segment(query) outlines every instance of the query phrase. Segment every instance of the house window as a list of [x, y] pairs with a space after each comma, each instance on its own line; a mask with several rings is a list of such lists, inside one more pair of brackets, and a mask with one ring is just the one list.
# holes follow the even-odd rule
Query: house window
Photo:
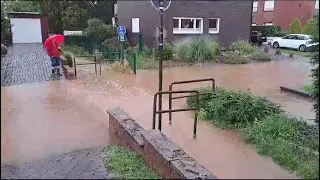
[[315, 9], [319, 9], [319, 0], [316, 0], [315, 7]]
[[267, 26], [272, 26], [274, 24], [271, 22], [265, 22], [264, 25]]
[[275, 4], [275, 0], [265, 0], [264, 5], [264, 11], [273, 11], [274, 9]]
[[173, 34], [202, 34], [203, 32], [203, 19], [201, 18], [173, 18]]
[[209, 21], [209, 33], [213, 33], [214, 34], [219, 33], [219, 27], [220, 19], [218, 18], [210, 18]]
[[252, 23], [252, 26], [256, 26], [257, 24], [256, 23]]
[[257, 12], [258, 10], [258, 1], [254, 1], [253, 4], [253, 12]]

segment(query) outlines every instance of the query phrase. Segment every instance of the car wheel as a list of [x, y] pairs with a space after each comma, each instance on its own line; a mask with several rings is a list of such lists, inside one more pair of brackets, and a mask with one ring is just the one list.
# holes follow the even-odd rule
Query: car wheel
[[273, 48], [279, 48], [279, 43], [278, 42], [274, 42], [273, 44]]
[[305, 52], [306, 50], [306, 46], [304, 45], [300, 45], [299, 48], [300, 53], [301, 52]]

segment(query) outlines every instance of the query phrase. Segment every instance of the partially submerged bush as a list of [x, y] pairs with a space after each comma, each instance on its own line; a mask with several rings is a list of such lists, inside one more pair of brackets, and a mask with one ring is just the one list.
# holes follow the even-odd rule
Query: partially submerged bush
[[278, 47], [275, 52], [276, 55], [281, 55], [282, 53], [280, 49]]
[[263, 62], [270, 61], [271, 59], [271, 58], [270, 54], [258, 51], [259, 52], [253, 53], [250, 57], [250, 59], [253, 61], [259, 62]]
[[228, 64], [246, 64], [250, 62], [250, 58], [249, 57], [251, 56], [246, 55], [242, 55], [238, 52], [240, 51], [231, 51], [226, 53], [225, 52], [224, 57], [222, 62]]
[[254, 144], [260, 154], [271, 156], [275, 162], [285, 167], [292, 172], [297, 172], [298, 175], [306, 179], [319, 179], [319, 127], [307, 125], [305, 121], [302, 121], [293, 117], [288, 117], [287, 115], [280, 114], [276, 115], [273, 115], [266, 118], [263, 121], [253, 124], [250, 128], [244, 129], [242, 133], [245, 141]]
[[289, 56], [290, 58], [294, 58], [294, 54], [292, 53], [290, 53]]
[[72, 46], [66, 45], [62, 47], [63, 51], [67, 51], [72, 53], [76, 56], [81, 55], [79, 56], [84, 55], [88, 55], [89, 53], [85, 51], [85, 49], [83, 47], [71, 45]]
[[179, 60], [180, 61], [187, 61], [191, 62], [200, 61], [215, 60], [220, 51], [220, 47], [218, 43], [208, 36], [195, 36], [193, 37], [189, 37], [181, 39], [178, 40], [174, 42], [173, 50], [175, 59]]
[[73, 59], [71, 54], [69, 53], [65, 53], [64, 56], [66, 58], [68, 66], [71, 67], [73, 67]]
[[165, 50], [164, 51], [163, 59], [166, 60], [172, 60], [173, 58], [173, 46], [172, 45], [168, 43], [166, 46]]
[[[264, 98], [260, 97], [254, 95], [249, 92], [235, 91], [227, 90], [222, 88], [218, 88], [211, 95], [207, 95], [201, 104], [201, 111], [200, 115], [201, 119], [209, 120], [219, 127], [230, 129], [233, 128], [240, 128], [247, 127], [251, 125], [255, 122], [261, 121], [266, 117], [273, 114], [277, 114], [282, 112], [280, 106]], [[189, 98], [187, 102], [189, 107], [195, 107], [195, 101], [194, 97]], [[208, 90], [201, 90], [201, 92], [210, 92], [210, 89]]]
[[231, 43], [230, 47], [229, 48], [230, 50], [235, 51], [239, 51], [241, 55], [242, 54], [252, 54], [257, 52], [258, 51], [257, 47], [252, 45], [252, 44], [248, 43], [250, 42], [246, 40], [238, 40], [238, 41]]

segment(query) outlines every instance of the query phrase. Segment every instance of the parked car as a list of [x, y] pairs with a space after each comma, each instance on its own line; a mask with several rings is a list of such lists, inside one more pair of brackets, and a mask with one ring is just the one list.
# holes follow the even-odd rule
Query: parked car
[[264, 36], [263, 36], [261, 32], [257, 31], [252, 31], [251, 34], [251, 43], [260, 45], [264, 42], [267, 42], [267, 38]]
[[318, 43], [314, 43], [311, 36], [310, 35], [300, 34], [290, 34], [281, 38], [277, 38], [273, 39], [271, 43], [274, 49], [275, 48], [286, 48], [298, 50], [302, 52], [309, 51], [311, 51], [315, 45], [319, 44]]

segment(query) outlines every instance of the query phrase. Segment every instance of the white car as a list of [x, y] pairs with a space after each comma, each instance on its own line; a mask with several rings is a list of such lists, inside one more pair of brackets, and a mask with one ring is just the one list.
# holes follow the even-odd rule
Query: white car
[[286, 48], [295, 49], [304, 52], [310, 50], [311, 50], [312, 47], [318, 44], [319, 43], [314, 43], [311, 36], [310, 35], [300, 34], [290, 34], [286, 36], [285, 37], [272, 39], [271, 45], [275, 48]]

